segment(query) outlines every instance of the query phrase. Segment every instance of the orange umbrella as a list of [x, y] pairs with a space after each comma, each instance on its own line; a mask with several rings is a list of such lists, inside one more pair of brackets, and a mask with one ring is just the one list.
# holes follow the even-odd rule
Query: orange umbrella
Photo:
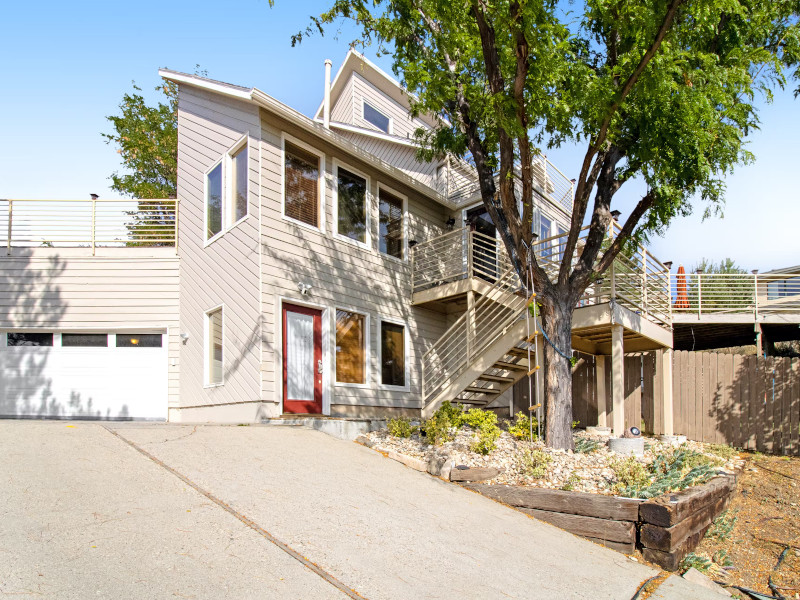
[[674, 308], [680, 308], [684, 309], [689, 308], [688, 291], [684, 266], [680, 265], [677, 272], [676, 289], [677, 292]]

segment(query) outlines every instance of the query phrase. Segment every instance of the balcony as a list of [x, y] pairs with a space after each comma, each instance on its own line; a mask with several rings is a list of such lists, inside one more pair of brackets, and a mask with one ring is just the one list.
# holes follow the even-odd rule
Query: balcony
[[143, 247], [147, 248], [170, 247], [177, 249], [176, 245], [178, 221], [177, 216], [178, 199], [153, 199], [149, 200], [119, 199], [59, 200], [0, 199], [0, 235], [5, 235], [6, 255], [12, 255], [15, 248], [86, 248], [94, 255], [101, 249]]

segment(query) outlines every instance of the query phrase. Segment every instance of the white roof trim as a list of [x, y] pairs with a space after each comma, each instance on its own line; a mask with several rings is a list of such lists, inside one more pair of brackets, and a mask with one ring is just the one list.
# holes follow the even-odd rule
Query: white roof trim
[[[340, 122], [330, 121], [330, 127], [375, 138], [380, 140], [405, 146], [417, 149], [420, 145], [410, 139], [403, 138], [365, 128], [360, 127]], [[319, 119], [315, 119], [316, 122], [323, 122]]]

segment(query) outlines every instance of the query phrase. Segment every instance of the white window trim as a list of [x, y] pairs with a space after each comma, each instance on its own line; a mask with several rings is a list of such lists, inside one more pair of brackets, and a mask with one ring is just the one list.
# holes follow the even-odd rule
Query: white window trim
[[[225, 360], [226, 352], [225, 348], [226, 332], [226, 327], [225, 306], [224, 303], [207, 309], [204, 314], [203, 355], [204, 362], [203, 371], [204, 375], [203, 386], [205, 389], [220, 387], [225, 384]], [[209, 368], [211, 347], [209, 338], [210, 332], [210, 314], [221, 309], [222, 317], [222, 378], [221, 382], [215, 383], [210, 382], [211, 373]]]
[[[370, 341], [371, 337], [370, 320], [370, 316], [368, 312], [336, 304], [332, 312], [333, 323], [332, 327], [333, 359], [333, 375], [332, 380], [335, 387], [348, 388], [369, 388], [371, 384], [370, 379], [370, 367], [371, 346]], [[342, 310], [359, 314], [365, 318], [364, 329], [365, 327], [364, 370], [364, 383], [354, 383], [340, 382], [336, 381], [336, 362], [337, 358], [336, 345], [336, 310]]]
[[[222, 164], [222, 226], [220, 232], [204, 241], [204, 248], [221, 238], [224, 234], [240, 225], [250, 217], [251, 213], [250, 207], [251, 191], [249, 172], [250, 168], [251, 153], [249, 132], [247, 132], [225, 151], [220, 158], [213, 163], [204, 173], [203, 186], [203, 213], [204, 217], [203, 228], [203, 234], [205, 238], [208, 219], [208, 203], [207, 199], [208, 187], [208, 174], [219, 165]], [[231, 175], [232, 165], [232, 155], [243, 148], [247, 147], [248, 174], [247, 181], [247, 213], [240, 219], [233, 221], [235, 206], [232, 201], [233, 179]]]
[[[361, 115], [362, 120], [378, 131], [380, 131], [389, 135], [393, 135], [394, 125], [394, 119], [383, 111], [374, 105], [374, 103], [368, 101], [363, 95], [361, 99], [362, 99], [361, 108], [362, 108]], [[374, 110], [385, 117], [389, 120], [388, 131], [384, 132], [374, 124], [367, 120], [364, 113], [364, 109], [366, 104], [368, 104]]]
[[[408, 241], [409, 237], [408, 232], [408, 197], [395, 189], [379, 181], [377, 185], [377, 243], [378, 253], [385, 258], [400, 263], [407, 263], [409, 254]], [[380, 192], [382, 189], [402, 200], [402, 216], [403, 220], [402, 225], [403, 242], [402, 247], [402, 260], [380, 251]]]
[[[311, 230], [324, 235], [326, 222], [325, 221], [326, 163], [326, 155], [312, 146], [282, 131], [281, 136], [281, 190], [280, 194], [281, 206], [281, 215], [283, 219], [297, 226]], [[319, 220], [318, 226], [314, 226], [286, 215], [285, 210], [285, 168], [286, 152], [285, 147], [286, 141], [307, 151], [319, 158], [318, 200], [319, 204], [318, 208]]]
[[[371, 187], [371, 178], [363, 172], [334, 158], [333, 163], [333, 204], [332, 233], [334, 238], [356, 246], [368, 251], [373, 251], [371, 230], [372, 226], [372, 207], [373, 201]], [[338, 177], [340, 168], [360, 177], [364, 179], [366, 183], [365, 198], [365, 217], [366, 221], [365, 234], [365, 242], [361, 242], [345, 235], [339, 234], [338, 229]]]
[[275, 354], [276, 362], [276, 383], [280, 414], [284, 414], [283, 350], [283, 338], [282, 313], [284, 304], [292, 304], [322, 311], [322, 357], [324, 367], [322, 389], [323, 394], [322, 411], [323, 415], [329, 416], [331, 411], [332, 384], [331, 369], [333, 365], [330, 349], [330, 307], [296, 298], [283, 296], [276, 296], [275, 307], [277, 317], [275, 321], [275, 338], [278, 342]]
[[[409, 329], [407, 321], [391, 317], [387, 317], [379, 315], [377, 319], [377, 346], [378, 366], [376, 376], [378, 383], [378, 388], [391, 391], [410, 392], [410, 338]], [[397, 386], [382, 383], [382, 354], [381, 331], [383, 322], [404, 326], [404, 353], [405, 375], [405, 386]]]

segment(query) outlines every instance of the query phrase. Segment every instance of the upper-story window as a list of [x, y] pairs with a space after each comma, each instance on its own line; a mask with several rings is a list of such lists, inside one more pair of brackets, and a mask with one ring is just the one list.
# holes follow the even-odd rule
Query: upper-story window
[[387, 133], [391, 133], [391, 118], [387, 116], [364, 100], [363, 103], [363, 116], [364, 120], [371, 124], [381, 131]]
[[205, 174], [205, 240], [211, 240], [247, 216], [248, 208], [248, 160], [247, 137], [245, 136], [226, 152], [220, 160]]
[[369, 246], [367, 202], [367, 179], [339, 166], [337, 173], [336, 233], [340, 236], [353, 240], [362, 245]]
[[[542, 242], [552, 236], [551, 230], [552, 226], [552, 221], [543, 215], [540, 215], [539, 224], [539, 237], [538, 241]], [[549, 256], [551, 253], [552, 240], [545, 242], [540, 246], [541, 249], [540, 253], [544, 256]]]
[[320, 185], [321, 157], [294, 143], [284, 140], [284, 215], [289, 218], [316, 227], [320, 227]]
[[379, 187], [379, 250], [383, 253], [402, 260], [404, 256], [404, 200], [399, 196], [388, 191], [384, 187]]

